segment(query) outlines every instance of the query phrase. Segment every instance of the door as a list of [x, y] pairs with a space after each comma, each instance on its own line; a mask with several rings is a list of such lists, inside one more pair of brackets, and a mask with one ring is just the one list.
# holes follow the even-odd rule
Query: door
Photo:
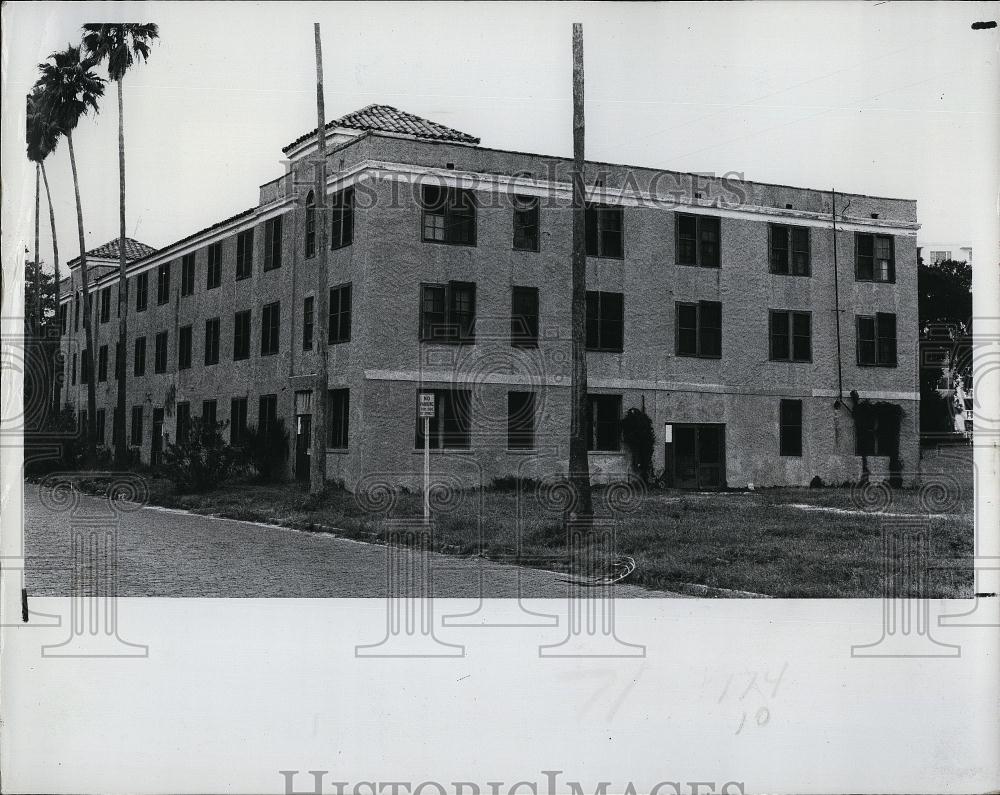
[[295, 463], [295, 478], [300, 481], [308, 481], [310, 477], [311, 435], [311, 414], [299, 414], [296, 418]]
[[152, 418], [151, 460], [150, 461], [151, 465], [155, 467], [162, 463], [164, 408], [154, 408]]
[[672, 484], [675, 488], [705, 490], [725, 488], [725, 424], [674, 424], [673, 428], [672, 459]]

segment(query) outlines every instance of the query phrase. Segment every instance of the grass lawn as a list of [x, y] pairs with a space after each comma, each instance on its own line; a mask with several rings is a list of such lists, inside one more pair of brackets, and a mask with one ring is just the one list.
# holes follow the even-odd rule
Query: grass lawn
[[[746, 492], [699, 493], [664, 491], [650, 493], [635, 512], [616, 523], [616, 554], [634, 557], [637, 567], [625, 582], [662, 590], [682, 590], [692, 584], [780, 597], [880, 597], [884, 583], [880, 517], [864, 511], [850, 489], [781, 488]], [[522, 533], [518, 558], [517, 494], [487, 490], [464, 492], [459, 506], [448, 513], [435, 515], [434, 549], [456, 555], [484, 554], [488, 558], [581, 572], [597, 550], [587, 550], [568, 561], [566, 537], [558, 514], [544, 511], [530, 490], [521, 501]], [[389, 534], [383, 515], [363, 511], [351, 493], [333, 488], [314, 498], [299, 484], [228, 483], [220, 489], [196, 495], [175, 495], [168, 480], [151, 479], [150, 503], [225, 517], [279, 524], [304, 530], [327, 531], [355, 539], [383, 543]], [[948, 512], [929, 515], [931, 558], [968, 559], [968, 567], [931, 569], [927, 580], [928, 597], [963, 598], [972, 597], [973, 515], [971, 488], [949, 503]], [[895, 513], [927, 514], [917, 491], [896, 490], [886, 511]], [[418, 494], [400, 494], [392, 516], [413, 517], [422, 515], [422, 497]], [[595, 490], [595, 505], [604, 504], [602, 490]], [[821, 508], [804, 511], [803, 504]]]

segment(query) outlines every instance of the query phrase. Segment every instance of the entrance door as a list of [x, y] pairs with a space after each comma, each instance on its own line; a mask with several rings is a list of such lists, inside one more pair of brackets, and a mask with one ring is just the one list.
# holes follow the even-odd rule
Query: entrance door
[[295, 465], [295, 478], [300, 481], [308, 481], [310, 477], [311, 433], [311, 414], [300, 414], [296, 416]]
[[725, 488], [725, 424], [674, 424], [673, 429], [673, 443], [672, 482], [675, 488], [705, 490]]
[[151, 456], [150, 462], [153, 467], [162, 464], [164, 408], [153, 408], [152, 423]]

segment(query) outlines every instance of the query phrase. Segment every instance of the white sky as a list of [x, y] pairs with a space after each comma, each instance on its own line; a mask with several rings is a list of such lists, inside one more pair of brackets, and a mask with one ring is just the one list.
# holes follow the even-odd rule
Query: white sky
[[[571, 21], [584, 22], [587, 89], [587, 158], [698, 172], [741, 171], [748, 179], [917, 199], [922, 241], [996, 241], [996, 202], [1000, 171], [998, 31], [971, 31], [970, 22], [1000, 17], [998, 3], [875, 3], [473, 4], [182, 3], [7, 3], [3, 9], [3, 220], [5, 263], [13, 236], [32, 242], [33, 173], [23, 155], [23, 97], [37, 77], [36, 64], [54, 50], [79, 41], [82, 22], [121, 19], [157, 22], [162, 36], [148, 64], [138, 66], [125, 80], [128, 234], [158, 248], [256, 203], [258, 185], [281, 174], [281, 147], [315, 125], [313, 20], [322, 23], [328, 120], [372, 102], [387, 103], [479, 136], [486, 146], [569, 156], [571, 152]], [[78, 156], [88, 249], [118, 236], [118, 191], [115, 93], [110, 85], [101, 115], [83, 120], [74, 138]], [[78, 254], [73, 191], [65, 142], [48, 161], [63, 262]], [[48, 220], [43, 201], [42, 256], [51, 265]]]

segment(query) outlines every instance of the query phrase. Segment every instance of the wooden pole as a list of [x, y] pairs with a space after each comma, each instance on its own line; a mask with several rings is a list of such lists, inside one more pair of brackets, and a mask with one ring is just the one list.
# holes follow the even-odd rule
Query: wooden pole
[[571, 317], [572, 351], [571, 416], [569, 454], [569, 477], [576, 494], [576, 505], [570, 512], [573, 519], [589, 519], [593, 513], [587, 442], [588, 382], [586, 351], [586, 254], [584, 169], [585, 165], [584, 73], [582, 24], [574, 22], [572, 39], [573, 63], [573, 139], [574, 159], [572, 175], [573, 248], [572, 257], [572, 302]]
[[315, 205], [317, 221], [317, 234], [318, 258], [316, 276], [316, 291], [314, 303], [316, 308], [316, 378], [312, 411], [312, 452], [310, 466], [310, 493], [317, 494], [324, 489], [326, 476], [327, 408], [328, 370], [327, 354], [328, 348], [328, 307], [329, 303], [328, 270], [328, 248], [327, 237], [329, 220], [327, 209], [326, 185], [327, 181], [322, 49], [320, 27], [319, 23], [314, 23], [315, 53], [316, 60], [317, 146], [315, 169]]

